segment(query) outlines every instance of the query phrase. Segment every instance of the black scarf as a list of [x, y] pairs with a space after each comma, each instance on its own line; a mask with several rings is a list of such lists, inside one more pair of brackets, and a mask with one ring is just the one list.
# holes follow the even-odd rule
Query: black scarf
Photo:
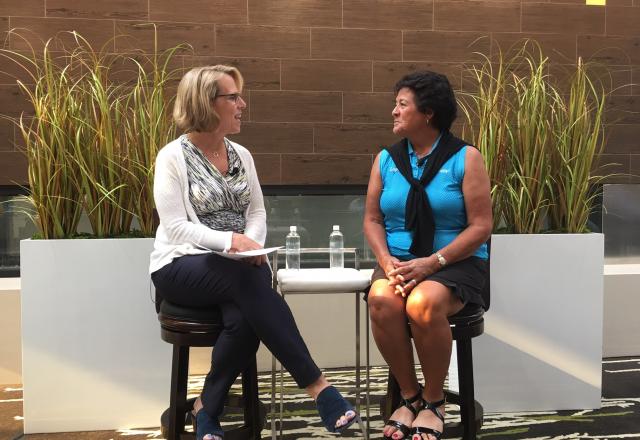
[[448, 131], [443, 133], [438, 145], [431, 155], [418, 181], [413, 176], [408, 151], [408, 146], [406, 138], [386, 149], [389, 153], [399, 171], [410, 184], [410, 189], [407, 197], [406, 208], [405, 228], [413, 233], [412, 243], [409, 252], [418, 257], [425, 257], [433, 254], [433, 244], [435, 229], [435, 223], [431, 206], [425, 188], [438, 172], [442, 166], [446, 162], [463, 147], [470, 144], [454, 136]]

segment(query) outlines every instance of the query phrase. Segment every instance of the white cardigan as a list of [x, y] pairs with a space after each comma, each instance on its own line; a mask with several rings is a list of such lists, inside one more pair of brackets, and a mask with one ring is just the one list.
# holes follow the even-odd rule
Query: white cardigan
[[[149, 272], [153, 273], [168, 264], [175, 258], [185, 255], [199, 254], [230, 249], [233, 231], [224, 231], [214, 230], [200, 223], [189, 199], [189, 192], [187, 168], [180, 139], [175, 139], [160, 150], [157, 154], [154, 183], [154, 198], [160, 221], [156, 234], [153, 251], [151, 255]], [[264, 247], [267, 229], [263, 197], [253, 159], [248, 150], [239, 144], [229, 141], [238, 153], [247, 174], [250, 193], [250, 201], [245, 213], [246, 223], [244, 234]]]

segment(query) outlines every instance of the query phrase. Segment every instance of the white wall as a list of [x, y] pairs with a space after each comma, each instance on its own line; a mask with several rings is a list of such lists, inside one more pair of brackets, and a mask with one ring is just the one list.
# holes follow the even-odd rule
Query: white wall
[[20, 328], [21, 324], [20, 301], [20, 278], [0, 278], [0, 384], [21, 384], [21, 373], [22, 365], [21, 360], [21, 335]]

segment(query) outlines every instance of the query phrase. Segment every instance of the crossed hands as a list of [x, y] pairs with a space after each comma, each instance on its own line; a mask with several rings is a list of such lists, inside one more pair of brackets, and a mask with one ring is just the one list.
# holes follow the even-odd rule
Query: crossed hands
[[433, 256], [413, 259], [406, 261], [402, 261], [392, 256], [390, 256], [385, 259], [383, 268], [389, 280], [389, 284], [394, 290], [395, 294], [400, 294], [403, 298], [408, 296], [417, 285], [428, 276], [437, 271], [437, 260], [434, 261]]
[[[233, 232], [232, 236], [232, 240], [231, 247], [229, 250], [230, 253], [234, 253], [252, 250], [260, 249], [264, 248], [260, 244], [243, 234]], [[242, 261], [251, 264], [259, 266], [267, 262], [267, 255], [258, 255], [260, 256], [255, 256], [243, 258]]]

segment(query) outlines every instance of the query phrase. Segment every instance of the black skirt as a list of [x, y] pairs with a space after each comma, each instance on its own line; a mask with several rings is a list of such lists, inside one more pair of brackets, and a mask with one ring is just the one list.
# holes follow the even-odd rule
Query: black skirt
[[[480, 305], [486, 309], [489, 303], [488, 268], [487, 260], [473, 256], [448, 265], [431, 275], [426, 277], [423, 281], [429, 280], [438, 282], [449, 288], [453, 294], [457, 296], [465, 306], [469, 303]], [[387, 279], [385, 272], [379, 265], [376, 265], [371, 280], [371, 284], [380, 279]]]

